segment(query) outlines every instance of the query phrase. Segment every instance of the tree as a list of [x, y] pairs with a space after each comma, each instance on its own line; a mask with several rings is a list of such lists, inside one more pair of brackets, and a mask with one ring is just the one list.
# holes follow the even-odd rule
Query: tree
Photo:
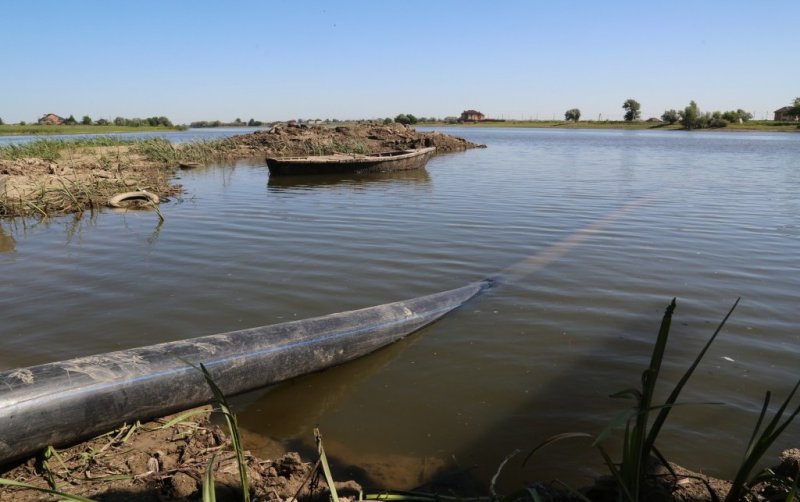
[[795, 117], [800, 116], [800, 97], [798, 97], [794, 99], [793, 104], [789, 112], [790, 115], [795, 116]]
[[639, 120], [641, 112], [640, 111], [641, 106], [636, 100], [628, 98], [624, 103], [622, 107], [626, 112], [624, 118], [625, 121], [634, 121]]
[[4, 125], [4, 123], [1, 117], [0, 119], [0, 125]]
[[383, 120], [383, 124], [386, 125], [390, 124], [394, 121], [390, 118], [388, 117]]
[[81, 124], [84, 125], [91, 125], [92, 123], [92, 119], [87, 115], [86, 115], [82, 117]]
[[65, 125], [75, 125], [77, 124], [77, 120], [75, 119], [73, 115], [70, 115], [64, 122]]
[[97, 125], [104, 126], [109, 124], [109, 122], [107, 119], [101, 118], [95, 121], [96, 126]]
[[747, 112], [741, 109], [727, 111], [721, 114], [721, 117], [729, 123], [747, 122], [753, 117], [752, 113]]
[[572, 108], [574, 109], [570, 109], [565, 112], [565, 120], [569, 121], [571, 120], [575, 122], [578, 122], [580, 118], [581, 114], [580, 110], [577, 108]]
[[710, 120], [708, 122], [708, 127], [727, 127], [729, 121], [723, 118], [723, 114], [719, 111], [715, 111], [711, 116]]
[[661, 119], [671, 125], [677, 122], [680, 118], [680, 113], [673, 109], [669, 109], [671, 110], [667, 110], [662, 114]]
[[394, 119], [395, 122], [400, 123], [406, 125], [410, 124], [411, 122], [409, 118], [406, 114], [398, 114]]
[[686, 129], [690, 130], [695, 128], [698, 126], [699, 110], [698, 105], [692, 100], [688, 106], [684, 108], [680, 115], [681, 115], [680, 119], [681, 123]]

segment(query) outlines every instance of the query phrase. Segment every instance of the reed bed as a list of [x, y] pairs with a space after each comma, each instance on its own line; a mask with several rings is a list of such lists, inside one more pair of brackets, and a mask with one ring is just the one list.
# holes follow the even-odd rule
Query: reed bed
[[70, 139], [51, 139], [45, 138], [21, 144], [12, 144], [0, 146], [0, 159], [9, 160], [17, 160], [27, 158], [39, 158], [51, 161], [55, 161], [62, 157], [62, 152], [66, 150], [75, 150], [83, 148], [108, 147], [134, 144], [136, 140], [124, 139], [112, 136], [99, 136], [95, 137]]
[[205, 164], [221, 161], [227, 158], [236, 148], [236, 143], [228, 138], [216, 140], [197, 140], [187, 143], [173, 144], [162, 137], [136, 141], [131, 150], [140, 154], [147, 160], [164, 164], [176, 164], [182, 162], [195, 162]]
[[297, 147], [298, 151], [293, 154], [300, 155], [316, 156], [325, 155], [330, 155], [339, 153], [348, 154], [365, 154], [370, 153], [368, 146], [362, 141], [357, 139], [343, 140], [339, 140], [335, 138], [306, 138]]

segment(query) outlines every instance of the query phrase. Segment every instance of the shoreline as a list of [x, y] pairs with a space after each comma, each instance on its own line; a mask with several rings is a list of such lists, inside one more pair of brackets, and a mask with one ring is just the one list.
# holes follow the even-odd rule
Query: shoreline
[[576, 122], [560, 120], [532, 120], [528, 121], [522, 120], [495, 121], [488, 120], [480, 122], [460, 123], [430, 122], [421, 122], [414, 125], [421, 127], [441, 127], [469, 129], [474, 128], [499, 128], [566, 129], [590, 129], [676, 131], [692, 132], [696, 131], [721, 132], [777, 132], [800, 133], [800, 123], [765, 121], [758, 121], [752, 120], [742, 124], [730, 124], [725, 127], [694, 129], [690, 130], [683, 127], [679, 124], [654, 123], [645, 121], [628, 122], [622, 121], [593, 121], [589, 120]]
[[[182, 192], [181, 187], [175, 183], [175, 174], [179, 169], [205, 166], [215, 163], [241, 159], [292, 156], [325, 155], [336, 153], [375, 153], [396, 150], [436, 147], [436, 154], [482, 147], [463, 139], [437, 132], [420, 132], [400, 124], [382, 125], [367, 125], [327, 127], [281, 126], [217, 140], [200, 140], [177, 144], [159, 138], [131, 140], [104, 136], [71, 140], [44, 140], [18, 145], [0, 146], [0, 217], [36, 216], [45, 217], [97, 210], [110, 205], [110, 200], [116, 195], [143, 190], [164, 199]], [[133, 201], [131, 208], [158, 208], [151, 200]]]
[[[310, 458], [278, 446], [273, 458], [262, 458], [249, 452], [247, 441], [242, 446], [244, 459], [239, 463], [232, 438], [219, 408], [207, 405], [143, 423], [121, 424], [119, 428], [85, 441], [56, 449], [51, 446], [35, 457], [1, 467], [0, 478], [15, 484], [0, 482], [0, 499], [24, 502], [62, 499], [44, 492], [52, 489], [64, 494], [99, 500], [199, 500], [210, 468], [214, 490], [221, 500], [242, 500], [240, 465], [246, 470], [250, 494], [254, 499], [284, 502], [319, 500], [331, 496], [319, 456], [308, 452]], [[589, 486], [570, 487], [556, 480], [531, 480], [512, 494], [496, 494], [494, 480], [480, 479], [457, 466], [441, 466], [413, 491], [417, 501], [436, 502], [440, 493], [472, 502], [511, 501], [532, 502], [531, 491], [536, 491], [539, 500], [558, 502], [590, 501], [614, 502], [618, 495], [613, 478], [602, 474]], [[647, 468], [648, 495], [664, 501], [712, 502], [722, 500], [731, 488], [731, 482], [689, 470], [670, 462], [666, 465], [652, 458]], [[370, 472], [355, 466], [348, 466], [339, 460], [334, 447], [324, 453], [334, 470], [331, 479], [340, 499], [346, 502], [361, 500], [380, 500], [381, 496], [406, 495], [410, 492], [383, 486], [370, 486]], [[800, 465], [800, 449], [784, 450], [771, 471], [788, 478], [795, 475]], [[776, 477], [751, 486], [749, 492], [763, 498], [787, 488]], [[437, 474], [452, 481], [442, 485], [432, 481]], [[316, 484], [309, 482], [315, 473], [320, 478]], [[498, 476], [506, 462], [507, 458], [498, 466]]]

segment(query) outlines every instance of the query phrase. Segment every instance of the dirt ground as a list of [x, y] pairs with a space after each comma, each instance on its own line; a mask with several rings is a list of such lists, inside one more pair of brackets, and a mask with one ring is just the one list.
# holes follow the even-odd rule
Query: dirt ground
[[[226, 431], [211, 420], [210, 407], [204, 407], [201, 413], [172, 424], [173, 419], [180, 418], [181, 414], [175, 415], [141, 425], [129, 426], [53, 454], [33, 458], [2, 474], [4, 478], [100, 501], [137, 501], [197, 500], [202, 496], [202, 481], [209, 463], [213, 461], [217, 501], [241, 500], [241, 484], [235, 454]], [[287, 453], [274, 460], [259, 459], [246, 452], [248, 478], [254, 500], [286, 501], [291, 499], [328, 500], [328, 488], [314, 462], [303, 461], [297, 453]], [[39, 501], [62, 500], [57, 496], [25, 488], [7, 487], [0, 489], [0, 501]], [[337, 493], [353, 499], [361, 488], [356, 482], [336, 482]]]
[[[164, 199], [181, 192], [181, 187], [174, 183], [174, 174], [182, 161], [196, 162], [196, 150], [189, 144], [174, 146], [173, 159], [156, 161], [149, 159], [133, 145], [123, 145], [112, 147], [82, 147], [63, 150], [57, 160], [38, 158], [0, 159], [0, 217], [33, 215], [46, 216], [80, 212], [108, 205], [109, 198], [120, 193], [145, 190]], [[379, 124], [337, 127], [278, 125], [267, 131], [260, 131], [205, 144], [206, 161], [218, 161], [275, 156], [319, 155], [340, 152], [371, 153], [432, 146], [437, 147], [437, 154], [481, 147], [462, 139], [435, 132], [420, 132], [401, 124], [379, 125]]]
[[[203, 492], [203, 480], [209, 465], [213, 465], [216, 499], [220, 501], [242, 500], [241, 485], [236, 457], [227, 430], [217, 425], [222, 420], [212, 419], [211, 407], [203, 407], [190, 414], [177, 414], [147, 423], [127, 426], [63, 450], [47, 452], [1, 473], [0, 477], [46, 489], [50, 489], [99, 501], [185, 501], [200, 500]], [[298, 453], [279, 454], [277, 459], [262, 459], [244, 451], [252, 500], [282, 502], [330, 501], [330, 494], [318, 458], [302, 459]], [[672, 464], [668, 468], [654, 461], [649, 467], [650, 483], [644, 500], [700, 502], [723, 500], [731, 484]], [[579, 489], [583, 499], [556, 483], [533, 482], [526, 488], [535, 490], [542, 501], [567, 502], [587, 499], [594, 502], [615, 502], [619, 498], [612, 478], [602, 477], [591, 486]], [[486, 502], [490, 501], [486, 483], [477, 482], [464, 473], [458, 473], [447, 485], [423, 484], [417, 491], [430, 494], [429, 502], [434, 502], [436, 492], [475, 502], [477, 497]], [[753, 487], [746, 501], [785, 500], [790, 484], [777, 478]], [[27, 488], [3, 487], [0, 491], [0, 501], [48, 501], [61, 500], [58, 496]], [[784, 479], [794, 479], [800, 466], [800, 449], [783, 451], [779, 464], [771, 469]], [[334, 483], [339, 497], [346, 502], [358, 500], [363, 490], [357, 481], [337, 479]], [[508, 499], [501, 494], [493, 500], [532, 501], [528, 491], [522, 490]], [[380, 490], [386, 487], [367, 487]]]

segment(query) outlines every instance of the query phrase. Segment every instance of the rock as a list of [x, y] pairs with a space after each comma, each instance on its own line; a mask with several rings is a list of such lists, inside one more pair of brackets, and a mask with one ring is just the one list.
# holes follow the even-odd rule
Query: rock
[[198, 484], [196, 480], [187, 474], [182, 472], [178, 472], [172, 476], [170, 480], [170, 487], [175, 498], [182, 499], [187, 499], [193, 496], [198, 490]]
[[140, 475], [149, 471], [148, 464], [151, 457], [148, 454], [141, 451], [134, 451], [130, 453], [126, 463], [132, 475]]
[[798, 469], [800, 469], [800, 449], [795, 449], [784, 450], [780, 455], [780, 464], [774, 468], [777, 475], [792, 478], [798, 473]]

